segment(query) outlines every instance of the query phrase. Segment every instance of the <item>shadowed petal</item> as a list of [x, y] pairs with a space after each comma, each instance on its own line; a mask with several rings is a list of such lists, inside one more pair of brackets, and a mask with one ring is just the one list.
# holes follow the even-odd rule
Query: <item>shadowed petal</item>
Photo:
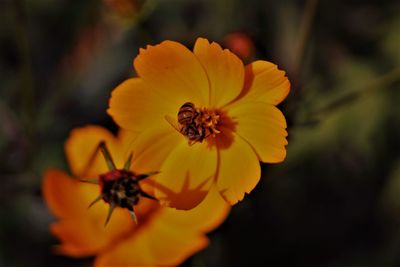
[[219, 107], [230, 102], [232, 100], [239, 95], [243, 87], [244, 81], [244, 67], [242, 61], [235, 55], [226, 49], [223, 51], [220, 45], [214, 42], [210, 44], [205, 38], [198, 38], [194, 48], [194, 53], [205, 69], [210, 82], [210, 107]]
[[159, 213], [147, 224], [133, 236], [122, 242], [114, 248], [109, 250], [96, 259], [95, 266], [164, 266], [174, 266], [180, 264], [187, 258], [207, 245], [208, 241], [203, 233], [213, 230], [224, 221], [229, 212], [230, 208], [213, 186], [209, 193], [203, 202], [196, 207], [188, 211], [182, 211], [168, 208], [160, 209]]
[[186, 228], [204, 232], [212, 231], [223, 222], [226, 218], [230, 210], [230, 206], [226, 202], [221, 196], [217, 189], [216, 185], [213, 185], [210, 189], [205, 199], [196, 207], [192, 209], [187, 211], [171, 209], [166, 209], [162, 212], [164, 212], [163, 219], [167, 222], [175, 227], [180, 228]]
[[216, 150], [210, 147], [205, 143], [199, 143], [189, 146], [185, 140], [179, 143], [177, 147], [173, 150], [165, 161], [160, 170], [160, 174], [156, 175], [155, 195], [163, 204], [180, 209], [191, 209], [200, 203], [206, 195], [214, 179], [217, 162], [217, 155]]
[[159, 216], [150, 221], [139, 229], [136, 233], [124, 241], [109, 249], [97, 257], [94, 265], [95, 267], [106, 266], [128, 266], [132, 267], [136, 266], [140, 267], [147, 266], [175, 266], [182, 262], [191, 255], [207, 246], [208, 242], [207, 238], [192, 230], [176, 228], [164, 222], [161, 213]]

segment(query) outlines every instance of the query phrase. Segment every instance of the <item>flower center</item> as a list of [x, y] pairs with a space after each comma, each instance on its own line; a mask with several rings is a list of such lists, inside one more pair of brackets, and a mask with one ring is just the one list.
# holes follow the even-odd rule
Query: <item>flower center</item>
[[220, 133], [220, 130], [217, 129], [217, 125], [219, 124], [220, 120], [220, 115], [214, 110], [209, 110], [206, 108], [201, 108], [200, 111], [201, 116], [199, 116], [199, 118], [200, 124], [204, 125], [205, 128], [209, 131], [211, 136], [215, 137], [216, 135]]
[[111, 217], [112, 214], [115, 207], [119, 207], [128, 209], [131, 216], [135, 223], [137, 223], [137, 219], [134, 210], [134, 206], [138, 204], [140, 197], [144, 197], [155, 200], [158, 200], [142, 190], [139, 184], [140, 181], [159, 172], [154, 172], [138, 174], [129, 170], [132, 162], [132, 152], [130, 155], [124, 165], [124, 169], [117, 169], [113, 159], [104, 141], [101, 141], [98, 145], [94, 153], [89, 162], [88, 167], [99, 149], [101, 151], [108, 167], [109, 171], [98, 176], [98, 179], [92, 180], [79, 179], [80, 181], [100, 185], [100, 194], [96, 199], [92, 201], [89, 208], [101, 200], [109, 204], [109, 211], [105, 223], [106, 226]]
[[141, 193], [141, 189], [139, 185], [138, 180], [132, 172], [123, 170], [113, 170], [99, 176], [99, 180], [101, 187], [101, 192], [103, 200], [107, 203], [124, 208], [126, 208], [129, 210], [133, 210], [133, 206], [138, 204]]
[[197, 142], [201, 142], [210, 136], [214, 137], [221, 132], [217, 128], [220, 121], [220, 116], [216, 110], [211, 110], [204, 107], [200, 108], [195, 107], [194, 103], [186, 102], [180, 108], [177, 115], [178, 119], [179, 126], [175, 128], [189, 140], [189, 144], [192, 145]]

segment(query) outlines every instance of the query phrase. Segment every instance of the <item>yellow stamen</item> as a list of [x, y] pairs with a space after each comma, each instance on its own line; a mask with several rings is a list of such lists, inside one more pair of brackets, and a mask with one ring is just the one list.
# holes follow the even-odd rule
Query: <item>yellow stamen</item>
[[199, 125], [203, 125], [210, 135], [214, 137], [221, 132], [217, 128], [217, 126], [220, 120], [220, 115], [214, 110], [210, 110], [206, 108], [200, 108], [199, 110], [200, 114], [198, 117], [197, 122], [198, 120]]

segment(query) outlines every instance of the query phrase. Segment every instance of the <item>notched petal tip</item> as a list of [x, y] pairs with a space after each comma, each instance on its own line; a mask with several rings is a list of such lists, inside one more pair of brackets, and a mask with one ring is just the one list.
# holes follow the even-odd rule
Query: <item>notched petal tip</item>
[[228, 192], [230, 190], [226, 189], [220, 190], [219, 193], [221, 197], [228, 205], [233, 206], [242, 201], [243, 201], [244, 198], [251, 193], [255, 186], [253, 187], [244, 189], [243, 192], [239, 193], [235, 192], [238, 193], [233, 197], [232, 198], [232, 194]]
[[245, 194], [243, 193], [242, 192], [241, 196], [237, 196], [234, 198], [233, 198], [226, 193], [227, 189], [224, 189], [219, 192], [221, 196], [224, 200], [225, 202], [231, 206], [237, 205], [236, 204], [244, 199]]
[[245, 82], [244, 87], [240, 95], [239, 99], [244, 99], [248, 101], [260, 101], [276, 105], [282, 102], [288, 96], [290, 89], [290, 83], [286, 75], [285, 71], [279, 69], [277, 65], [268, 61], [258, 60], [245, 66]]
[[223, 50], [219, 44], [215, 42], [210, 43], [207, 39], [199, 38], [196, 42], [193, 51], [199, 61], [207, 73], [210, 86], [210, 95], [209, 106], [214, 107], [220, 107], [228, 103], [237, 97], [240, 93], [243, 87], [244, 79], [244, 68], [243, 63], [237, 56], [227, 49]]
[[235, 140], [228, 150], [219, 150], [219, 166], [218, 175], [216, 179], [218, 189], [222, 196], [229, 204], [233, 205], [242, 200], [244, 197], [245, 192], [251, 192], [258, 183], [261, 176], [261, 170], [259, 161], [257, 155], [249, 144], [239, 136], [236, 136]]
[[168, 103], [177, 104], [181, 102], [189, 100], [205, 104], [209, 98], [208, 81], [205, 71], [192, 52], [185, 46], [177, 42], [168, 40], [154, 46], [141, 51], [134, 61], [134, 67], [139, 77], [143, 79], [149, 86], [155, 92]]
[[196, 40], [195, 44], [199, 42], [206, 42], [208, 45], [210, 43], [208, 39], [204, 37], [198, 37]]

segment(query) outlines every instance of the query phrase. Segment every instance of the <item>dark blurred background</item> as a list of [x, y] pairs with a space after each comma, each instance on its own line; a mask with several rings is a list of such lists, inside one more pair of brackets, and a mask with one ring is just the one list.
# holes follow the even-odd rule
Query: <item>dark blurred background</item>
[[123, 80], [133, 75], [132, 61], [141, 47], [168, 39], [179, 41], [191, 48], [197, 36], [206, 37], [232, 49], [237, 45], [246, 47], [243, 57], [246, 63], [258, 59], [272, 61], [287, 72], [292, 85], [291, 95], [280, 107], [288, 119], [289, 127], [288, 157], [283, 164], [263, 166], [263, 177], [254, 191], [235, 207], [226, 222], [217, 230], [210, 234], [211, 246], [188, 260], [182, 266], [325, 266], [334, 267], [367, 266], [400, 266], [400, 4], [399, 0], [373, 1], [341, 0], [337, 1], [181, 0], [96, 0], [80, 1], [58, 0], [0, 0], [0, 266], [90, 266], [91, 259], [75, 260], [51, 254], [51, 246], [59, 242], [48, 233], [48, 225], [53, 219], [41, 197], [41, 174], [49, 166], [67, 169], [62, 146], [72, 128], [89, 124], [100, 124], [116, 132], [117, 128], [105, 111], [111, 90]]

